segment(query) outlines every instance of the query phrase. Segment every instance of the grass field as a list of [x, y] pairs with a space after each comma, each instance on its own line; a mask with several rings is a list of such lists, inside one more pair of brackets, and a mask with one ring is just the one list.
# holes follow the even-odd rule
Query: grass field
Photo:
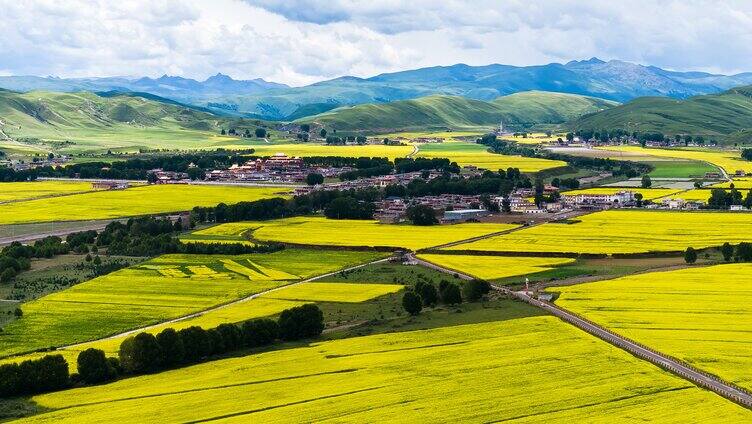
[[563, 195], [594, 194], [613, 194], [625, 190], [643, 194], [643, 200], [652, 200], [672, 195], [681, 191], [682, 190], [670, 189], [661, 189], [657, 188], [653, 189], [635, 188], [599, 187], [595, 188], [572, 190], [560, 193]]
[[566, 162], [519, 156], [501, 155], [488, 152], [488, 147], [480, 144], [452, 141], [419, 145], [418, 157], [435, 158], [447, 158], [451, 161], [456, 162], [461, 166], [471, 165], [495, 171], [511, 167], [518, 168], [523, 172], [537, 172], [542, 170], [565, 166]]
[[474, 242], [451, 247], [456, 250], [536, 252], [613, 253], [632, 253], [656, 251], [682, 251], [691, 246], [697, 248], [721, 245], [725, 242], [737, 243], [743, 241], [749, 241], [749, 233], [752, 229], [752, 222], [747, 215], [716, 212], [681, 212], [612, 210], [595, 213], [578, 217], [569, 223], [559, 223], [553, 222]]
[[[515, 228], [514, 224], [496, 224], [474, 223], [434, 226], [423, 226], [380, 224], [376, 221], [356, 220], [331, 220], [321, 217], [296, 217], [284, 219], [244, 223], [249, 229], [256, 228], [252, 233], [252, 237], [259, 240], [314, 245], [388, 247], [401, 247], [411, 249], [425, 248], [482, 235]], [[225, 231], [223, 224], [212, 231], [217, 233], [239, 231], [239, 226], [235, 223]]]
[[[321, 274], [372, 260], [384, 255], [366, 252], [328, 251], [323, 252], [288, 249], [276, 253], [233, 256], [205, 255], [166, 255], [134, 267], [118, 271], [21, 305], [23, 317], [5, 326], [0, 334], [0, 357], [46, 347], [70, 344], [91, 340], [199, 311], [299, 279]], [[234, 262], [228, 267], [227, 260]]]
[[605, 422], [630, 421], [640, 417], [662, 422], [686, 422], [687, 416], [675, 413], [679, 409], [691, 409], [693, 422], [740, 422], [750, 419], [751, 412], [656, 368], [549, 316], [513, 317], [521, 307], [534, 316], [537, 312], [526, 306], [510, 302], [507, 307], [494, 310], [499, 321], [320, 342], [311, 345], [210, 362], [181, 369], [128, 379], [110, 384], [77, 389], [32, 397], [38, 408], [49, 411], [24, 420], [28, 422], [194, 422], [212, 420], [231, 422], [423, 422], [487, 422], [511, 419], [520, 422]]
[[338, 302], [353, 303], [364, 302], [383, 295], [395, 293], [403, 289], [403, 285], [393, 284], [371, 284], [345, 283], [313, 282], [298, 284], [265, 294], [261, 296], [262, 298], [292, 301], [311, 302]]
[[190, 210], [195, 206], [214, 206], [221, 202], [230, 204], [242, 201], [251, 201], [269, 197], [284, 196], [285, 188], [188, 185], [156, 185], [131, 188], [124, 190], [103, 191], [4, 204], [0, 205], [0, 224], [10, 224], [38, 222], [87, 220], [113, 218]]
[[648, 148], [642, 148], [638, 146], [611, 146], [598, 149], [617, 152], [628, 152], [647, 155], [662, 158], [671, 158], [686, 159], [706, 162], [722, 168], [729, 174], [733, 174], [737, 170], [743, 170], [746, 172], [752, 172], [752, 162], [741, 159], [739, 151], [733, 150], [690, 149], [670, 149]]
[[91, 183], [87, 182], [42, 181], [34, 182], [4, 182], [0, 183], [0, 203], [5, 202], [22, 200], [50, 196], [76, 193], [90, 191], [94, 190]]
[[749, 349], [752, 344], [752, 290], [748, 283], [752, 277], [752, 264], [730, 264], [705, 267], [696, 267], [675, 271], [635, 275], [617, 279], [552, 289], [562, 293], [556, 304], [579, 313], [615, 331], [670, 355], [683, 359], [702, 369], [734, 382], [748, 389], [752, 389], [752, 356]]
[[656, 161], [643, 161], [654, 168], [649, 174], [652, 178], [700, 178], [704, 177], [706, 173], [711, 173], [718, 172], [718, 168], [707, 163], [696, 160], [658, 160]]
[[572, 263], [575, 259], [565, 258], [512, 257], [467, 255], [421, 254], [417, 257], [440, 266], [468, 274], [474, 277], [491, 281], [509, 277], [536, 273], [550, 270], [558, 266]]

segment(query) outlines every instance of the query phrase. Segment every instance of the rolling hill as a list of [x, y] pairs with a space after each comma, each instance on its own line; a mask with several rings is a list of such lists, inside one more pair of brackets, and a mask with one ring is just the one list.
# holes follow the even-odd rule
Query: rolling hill
[[543, 124], [561, 124], [579, 116], [613, 106], [615, 102], [577, 95], [532, 91], [500, 97], [490, 102], [455, 96], [434, 95], [417, 99], [373, 104], [367, 104], [340, 108], [314, 116], [300, 119], [296, 122], [316, 123], [339, 131], [377, 133], [419, 129], [467, 129], [497, 126], [500, 120], [504, 121], [505, 126], [521, 129]]
[[88, 92], [68, 93], [40, 92], [17, 93], [3, 90], [0, 94], [0, 138], [22, 139], [33, 144], [63, 146], [61, 151], [69, 151], [148, 148], [182, 148], [197, 147], [219, 141], [218, 132], [223, 119], [203, 111], [151, 95], [142, 96], [131, 93], [104, 93], [100, 95]]
[[639, 98], [625, 104], [606, 110], [581, 117], [573, 122], [572, 127], [576, 129], [625, 129], [629, 131], [648, 132], [662, 132], [666, 134], [687, 134], [719, 137], [719, 141], [735, 140], [742, 142], [750, 139], [749, 129], [752, 129], [752, 85], [729, 90], [719, 94], [698, 96], [683, 100], [654, 97]]

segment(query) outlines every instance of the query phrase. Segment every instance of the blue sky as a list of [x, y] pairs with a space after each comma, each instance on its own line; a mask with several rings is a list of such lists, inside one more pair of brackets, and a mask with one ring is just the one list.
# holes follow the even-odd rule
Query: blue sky
[[459, 63], [530, 65], [587, 58], [618, 59], [679, 70], [700, 70], [723, 73], [752, 72], [752, 1], [666, 1], [650, 0], [602, 1], [585, 0], [569, 1], [459, 1], [233, 0], [65, 0], [0, 0], [0, 75], [51, 75], [73, 77], [126, 75], [139, 76], [179, 75], [201, 79], [220, 72], [244, 79], [259, 77], [298, 86], [343, 75], [367, 76], [418, 67]]

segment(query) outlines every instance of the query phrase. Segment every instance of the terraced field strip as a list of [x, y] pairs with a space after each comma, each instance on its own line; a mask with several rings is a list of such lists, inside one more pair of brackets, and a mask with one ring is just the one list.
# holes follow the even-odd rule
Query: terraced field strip
[[514, 296], [521, 300], [538, 307], [579, 328], [588, 333], [674, 374], [749, 409], [752, 409], [752, 394], [744, 389], [710, 374], [695, 368], [684, 362], [652, 349], [646, 346], [615, 333], [597, 324], [553, 304], [535, 299], [524, 292], [512, 291], [504, 287], [494, 286], [494, 288]]

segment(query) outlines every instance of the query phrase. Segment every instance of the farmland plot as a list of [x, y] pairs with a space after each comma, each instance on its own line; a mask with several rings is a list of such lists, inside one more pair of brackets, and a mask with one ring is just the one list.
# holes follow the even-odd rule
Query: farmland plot
[[518, 168], [523, 172], [538, 172], [542, 170], [565, 166], [566, 162], [552, 160], [519, 156], [496, 154], [488, 151], [488, 147], [480, 144], [454, 141], [448, 141], [443, 143], [432, 143], [419, 146], [418, 157], [435, 158], [448, 158], [451, 162], [456, 162], [461, 166], [471, 165], [480, 168], [488, 169], [495, 172], [500, 169]]
[[633, 253], [657, 251], [682, 251], [689, 247], [700, 248], [721, 245], [725, 242], [736, 243], [749, 240], [748, 234], [752, 231], [752, 221], [747, 215], [716, 212], [688, 212], [609, 210], [581, 216], [567, 223], [549, 223], [449, 248], [455, 250], [532, 252], [573, 253]]
[[752, 389], [752, 356], [749, 349], [752, 344], [752, 288], [748, 285], [752, 275], [752, 264], [728, 264], [706, 267], [636, 275], [610, 280], [565, 287], [556, 288], [561, 294], [556, 303], [626, 336], [658, 350], [686, 361], [703, 370], [713, 373], [748, 389]]
[[320, 422], [328, 420], [354, 422], [484, 422], [503, 420], [522, 422], [610, 422], [646, 419], [661, 422], [686, 423], [688, 415], [675, 413], [683, 409], [696, 422], [742, 422], [751, 418], [751, 412], [645, 363], [548, 315], [484, 323], [320, 342], [311, 345], [210, 362], [176, 370], [124, 380], [114, 383], [36, 396], [31, 400], [49, 412], [25, 419], [29, 422], [189, 422], [221, 419], [230, 422]]
[[74, 181], [70, 182], [64, 181], [37, 181], [33, 182], [4, 182], [0, 183], [0, 203], [4, 202], [13, 201], [25, 200], [48, 196], [69, 194], [90, 191], [94, 190], [91, 183], [87, 182]]
[[[188, 255], [166, 255], [140, 265], [97, 278], [22, 305], [23, 317], [7, 325], [0, 334], [0, 357], [47, 347], [69, 344], [91, 340], [199, 311], [297, 280], [366, 262], [380, 256], [374, 253], [337, 251], [311, 252], [290, 249], [275, 253], [232, 256]], [[228, 269], [224, 260], [232, 260], [236, 265]], [[240, 273], [244, 269], [249, 272]]]
[[418, 258], [446, 268], [467, 274], [474, 277], [491, 281], [514, 276], [532, 274], [549, 270], [557, 266], [572, 263], [575, 259], [567, 258], [520, 257], [467, 255], [437, 254], [419, 254]]

